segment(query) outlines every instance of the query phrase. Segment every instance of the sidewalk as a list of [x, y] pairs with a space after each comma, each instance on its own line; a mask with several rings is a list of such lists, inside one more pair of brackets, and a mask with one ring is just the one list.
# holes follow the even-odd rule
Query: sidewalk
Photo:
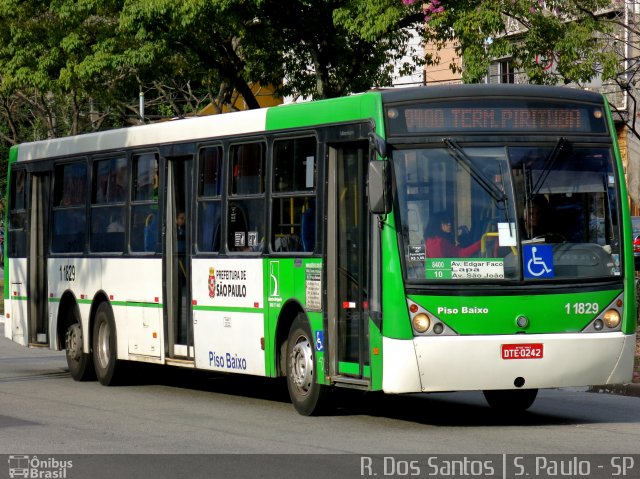
[[640, 397], [640, 383], [628, 383], [624, 384], [617, 385], [597, 386], [593, 386], [588, 389], [588, 392], [599, 393], [607, 393], [619, 395], [629, 396]]
[[629, 396], [640, 397], [640, 331], [636, 335], [636, 347], [634, 367], [632, 382], [618, 385], [593, 386], [588, 389], [589, 392], [606, 393]]
[[640, 397], [640, 331], [636, 335], [636, 347], [634, 367], [632, 382], [618, 385], [598, 386], [594, 386], [588, 389], [591, 392], [598, 392]]

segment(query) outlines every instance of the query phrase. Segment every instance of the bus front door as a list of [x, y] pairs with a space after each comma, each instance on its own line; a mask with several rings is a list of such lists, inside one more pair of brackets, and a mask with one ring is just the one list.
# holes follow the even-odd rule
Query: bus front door
[[365, 187], [368, 147], [368, 143], [356, 143], [329, 149], [328, 227], [327, 272], [329, 313], [328, 318], [329, 343], [333, 345], [329, 373], [338, 381], [364, 387], [369, 383], [368, 295], [369, 267], [368, 212]]
[[44, 346], [49, 344], [48, 325], [48, 310], [46, 236], [48, 218], [47, 207], [50, 200], [49, 181], [48, 173], [34, 173], [30, 174], [29, 231], [27, 257], [27, 264], [28, 328], [29, 344], [33, 346]]
[[192, 164], [192, 156], [166, 157], [165, 170], [166, 177], [165, 188], [164, 270], [164, 298], [165, 336], [167, 340], [167, 356], [171, 359], [193, 361], [194, 356], [193, 343], [193, 329], [191, 305], [191, 249], [190, 210], [191, 184], [190, 179]]

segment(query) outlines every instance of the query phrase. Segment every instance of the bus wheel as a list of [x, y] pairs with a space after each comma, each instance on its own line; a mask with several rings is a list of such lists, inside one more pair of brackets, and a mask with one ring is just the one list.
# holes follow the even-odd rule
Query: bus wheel
[[117, 341], [115, 323], [111, 307], [107, 302], [102, 302], [97, 309], [94, 325], [93, 336], [93, 358], [97, 377], [100, 383], [107, 386], [116, 384], [118, 377], [118, 372], [120, 363], [117, 359]]
[[515, 412], [527, 410], [534, 402], [537, 396], [538, 389], [519, 389], [515, 390], [487, 390], [483, 391], [485, 398], [490, 406], [496, 410], [510, 412]]
[[317, 383], [317, 376], [312, 337], [308, 323], [303, 315], [298, 315], [292, 325], [288, 336], [287, 347], [286, 365], [288, 390], [292, 402], [298, 413], [308, 416], [321, 413], [326, 404], [327, 387]]
[[77, 381], [87, 381], [95, 379], [95, 373], [92, 356], [83, 352], [83, 336], [81, 326], [77, 321], [69, 325], [65, 335], [65, 345], [67, 365], [73, 379]]

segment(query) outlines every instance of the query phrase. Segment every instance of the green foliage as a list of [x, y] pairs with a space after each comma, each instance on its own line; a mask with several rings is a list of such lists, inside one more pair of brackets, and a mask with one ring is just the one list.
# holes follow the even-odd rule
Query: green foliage
[[333, 18], [336, 24], [345, 28], [347, 32], [364, 40], [373, 42], [395, 30], [400, 21], [411, 14], [419, 14], [416, 20], [422, 16], [420, 8], [417, 3], [411, 6], [404, 6], [400, 0], [386, 0], [377, 2], [369, 0], [352, 0], [340, 3], [344, 4], [333, 11]]
[[[408, 58], [399, 68], [405, 74], [439, 58], [409, 49], [409, 27], [415, 28], [429, 44], [443, 45], [453, 40], [464, 62], [463, 77], [466, 82], [484, 81], [490, 64], [495, 58], [512, 57], [516, 69], [523, 72], [534, 83], [588, 82], [596, 73], [609, 80], [620, 73], [619, 53], [594, 43], [594, 31], [604, 38], [612, 33], [613, 24], [607, 16], [597, 17], [590, 13], [609, 4], [609, 0], [553, 0], [542, 3], [529, 0], [457, 0], [424, 2], [395, 0], [243, 0], [0, 0], [0, 111], [5, 127], [0, 129], [0, 139], [6, 146], [21, 141], [59, 136], [136, 123], [138, 92], [145, 94], [148, 119], [196, 112], [209, 102], [219, 107], [228, 102], [233, 90], [240, 93], [250, 107], [258, 107], [250, 86], [255, 83], [275, 85], [281, 94], [318, 98], [333, 97], [393, 83], [393, 63]], [[523, 33], [513, 37], [505, 28], [509, 20], [524, 27]], [[540, 58], [554, 58], [555, 70], [546, 70]]]
[[[621, 63], [619, 54], [594, 40], [594, 35], [603, 40], [611, 35], [614, 24], [608, 15], [597, 16], [592, 13], [611, 5], [609, 0], [581, 0], [540, 2], [529, 0], [471, 1], [464, 0], [452, 0], [444, 3], [445, 11], [431, 19], [425, 32], [426, 41], [454, 40], [459, 56], [464, 59], [463, 80], [470, 83], [483, 81], [487, 74], [490, 63], [498, 58], [511, 57], [516, 70], [524, 72], [531, 83], [550, 84], [575, 82], [584, 84], [599, 74], [603, 80], [610, 80], [620, 74]], [[506, 30], [509, 24], [518, 25], [518, 33]], [[546, 62], [552, 60], [555, 64], [555, 69], [546, 69]]]

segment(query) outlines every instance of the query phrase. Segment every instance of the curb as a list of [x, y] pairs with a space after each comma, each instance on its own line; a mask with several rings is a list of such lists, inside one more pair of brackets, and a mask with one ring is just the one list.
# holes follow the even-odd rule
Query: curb
[[586, 392], [601, 393], [605, 393], [628, 396], [640, 397], [640, 383], [627, 383], [625, 384], [593, 386], [591, 386]]

